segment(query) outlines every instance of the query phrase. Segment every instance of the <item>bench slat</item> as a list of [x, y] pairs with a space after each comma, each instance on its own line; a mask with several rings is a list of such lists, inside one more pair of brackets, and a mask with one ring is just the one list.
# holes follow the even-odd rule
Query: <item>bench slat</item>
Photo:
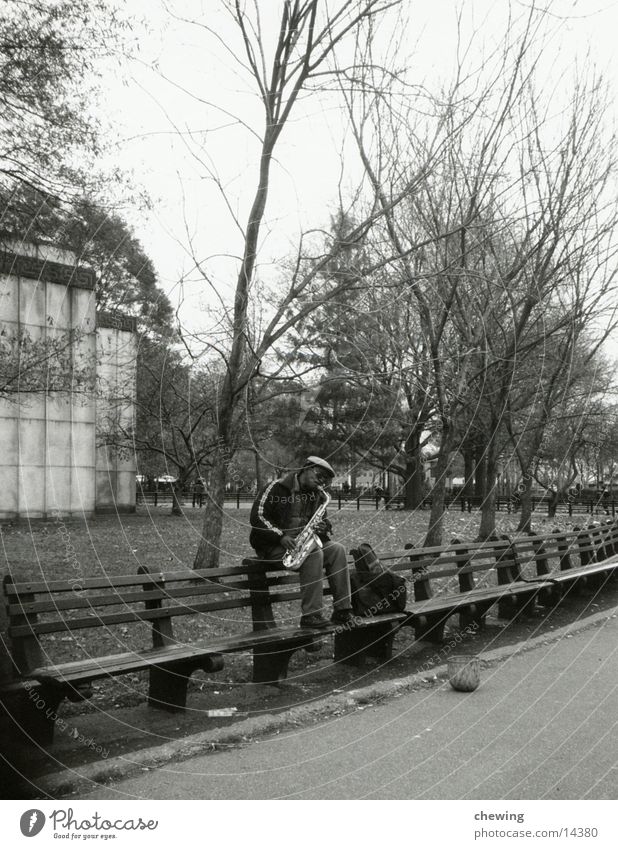
[[98, 589], [114, 589], [120, 587], [126, 587], [137, 586], [164, 581], [168, 583], [191, 580], [197, 581], [202, 580], [210, 581], [212, 578], [219, 577], [247, 575], [248, 571], [263, 571], [254, 566], [236, 566], [234, 567], [224, 567], [200, 572], [188, 569], [180, 571], [160, 572], [153, 572], [136, 575], [105, 576], [80, 579], [71, 582], [55, 580], [47, 581], [32, 581], [10, 582], [5, 585], [5, 591], [8, 596], [12, 596], [27, 593], [50, 593], [75, 592], [77, 587], [81, 590]]
[[[100, 678], [148, 669], [153, 665], [164, 665], [214, 654], [223, 654], [283, 643], [304, 638], [311, 639], [337, 631], [341, 626], [330, 624], [326, 629], [288, 628], [278, 628], [247, 632], [227, 637], [223, 636], [186, 645], [180, 644], [137, 652], [131, 652], [99, 658], [91, 658], [38, 668], [30, 673], [30, 678], [46, 683], [71, 683], [75, 684]], [[363, 620], [358, 619], [355, 628], [373, 627], [380, 622], [400, 622], [408, 618], [405, 613], [383, 614]]]
[[92, 609], [117, 605], [123, 605], [151, 601], [161, 601], [235, 592], [249, 589], [249, 584], [247, 580], [222, 584], [215, 583], [179, 588], [128, 592], [104, 595], [95, 595], [88, 597], [82, 597], [75, 594], [68, 598], [59, 597], [51, 601], [41, 601], [20, 603], [12, 602], [7, 609], [9, 616], [31, 613], [43, 613], [74, 610]]
[[597, 574], [610, 571], [614, 568], [618, 569], [618, 561], [611, 558], [599, 563], [593, 563], [586, 566], [570, 568], [557, 573], [552, 573], [547, 577], [553, 577], [556, 581], [565, 582], [571, 579], [585, 576], [591, 574]]
[[448, 595], [437, 595], [428, 600], [414, 603], [408, 606], [408, 612], [416, 615], [428, 612], [439, 612], [448, 609], [454, 610], [472, 605], [477, 601], [485, 601], [493, 598], [497, 602], [502, 598], [511, 595], [518, 595], [526, 593], [532, 593], [544, 588], [550, 588], [554, 585], [545, 579], [533, 582], [516, 582], [483, 589], [476, 589], [470, 592]]
[[192, 606], [184, 605], [172, 606], [159, 609], [139, 611], [129, 610], [123, 613], [117, 613], [48, 622], [39, 622], [13, 626], [9, 626], [9, 634], [13, 637], [27, 636], [33, 634], [46, 634], [78, 630], [102, 626], [108, 626], [140, 622], [150, 622], [165, 618], [241, 608], [251, 605], [249, 597], [236, 600], [223, 600], [216, 602], [201, 602]]
[[[481, 542], [465, 542], [441, 545], [442, 546], [412, 548], [408, 549], [408, 556], [412, 556], [417, 552], [422, 552], [423, 556], [439, 555], [443, 555], [447, 552], [457, 554], [465, 553], [467, 550], [472, 549], [489, 554], [496, 550], [502, 549], [506, 549], [510, 546], [508, 542], [502, 539], [498, 540]], [[391, 559], [398, 559], [402, 557], [402, 551], [397, 551], [379, 555], [379, 560], [384, 561]]]
[[[243, 591], [249, 592], [251, 588], [250, 582], [246, 579], [241, 581], [216, 582], [200, 584], [193, 584], [189, 587], [150, 590], [84, 597], [74, 593], [68, 598], [56, 598], [52, 601], [20, 602], [13, 601], [7, 608], [9, 616], [13, 616], [31, 613], [51, 613], [61, 611], [92, 609], [109, 606], [129, 604], [151, 601], [161, 601]], [[299, 574], [287, 572], [283, 575], [267, 578], [266, 582], [268, 586], [299, 584]]]
[[[446, 556], [439, 558], [428, 558], [420, 557], [411, 562], [408, 558], [401, 558], [396, 562], [389, 565], [392, 570], [397, 571], [416, 570], [423, 569], [427, 570], [431, 577], [441, 577], [451, 573], [453, 564], [465, 564], [471, 562], [483, 561], [483, 565], [479, 568], [489, 569], [493, 568], [496, 562], [496, 557], [490, 557], [488, 551], [478, 553], [471, 550], [469, 554], [462, 554], [452, 557]], [[501, 562], [501, 558], [497, 558], [497, 562]]]
[[253, 631], [228, 637], [216, 637], [211, 640], [184, 645], [180, 644], [138, 652], [131, 652], [99, 658], [93, 658], [40, 668], [32, 671], [31, 676], [43, 682], [73, 683], [148, 669], [153, 665], [162, 665], [219, 653], [228, 653], [263, 645], [279, 640], [289, 639], [303, 635], [299, 628], [293, 629], [272, 629], [272, 631]]

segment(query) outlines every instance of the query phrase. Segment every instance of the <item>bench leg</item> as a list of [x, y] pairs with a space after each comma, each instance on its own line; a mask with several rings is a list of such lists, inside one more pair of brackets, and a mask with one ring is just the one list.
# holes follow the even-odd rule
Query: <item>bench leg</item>
[[220, 671], [223, 667], [223, 657], [219, 654], [214, 654], [200, 660], [188, 662], [179, 662], [155, 666], [151, 667], [150, 672], [148, 705], [153, 707], [171, 712], [182, 711], [186, 708], [187, 689], [189, 680], [193, 672], [198, 669], [202, 669], [208, 672]]
[[356, 628], [343, 628], [335, 632], [334, 643], [334, 661], [354, 666], [361, 666], [366, 656], [379, 661], [387, 661], [392, 658], [394, 637], [398, 629], [396, 623], [387, 622], [369, 626], [363, 626]]
[[299, 645], [291, 645], [272, 644], [253, 648], [253, 683], [277, 684], [286, 679], [287, 675], [289, 662], [293, 654], [303, 646]]
[[415, 639], [426, 641], [436, 644], [442, 644], [444, 641], [444, 630], [449, 614], [444, 613], [437, 616], [426, 615], [422, 614], [415, 617], [414, 624]]
[[556, 585], [551, 588], [544, 588], [540, 590], [536, 598], [539, 606], [545, 608], [552, 608], [558, 604], [562, 597], [562, 588], [560, 585]]
[[535, 606], [537, 592], [535, 591], [529, 594], [527, 593], [514, 596], [505, 596], [498, 600], [498, 617], [500, 618], [513, 620], [528, 613], [532, 612]]
[[577, 577], [569, 580], [567, 575], [567, 580], [561, 582], [560, 587], [562, 595], [561, 597], [566, 599], [576, 597], [582, 594], [587, 595], [593, 595], [597, 593], [613, 579], [615, 573], [596, 573]]
[[591, 575], [578, 576], [579, 577], [562, 581], [560, 585], [561, 591], [561, 599], [574, 598], [592, 589], [591, 584], [591, 578], [595, 577]]
[[171, 668], [160, 666], [150, 668], [148, 705], [160, 709], [172, 712], [183, 710], [186, 706], [186, 700], [188, 681], [193, 669], [184, 671], [177, 666]]
[[588, 576], [589, 588], [596, 593], [606, 587], [610, 587], [612, 581], [615, 581], [618, 576], [618, 571], [612, 570], [613, 571], [593, 574]]
[[492, 606], [494, 601], [483, 604], [477, 603], [472, 604], [467, 608], [463, 610], [459, 613], [459, 625], [461, 630], [465, 630], [473, 625], [477, 631], [481, 631], [485, 630], [486, 624], [486, 616], [488, 611]]

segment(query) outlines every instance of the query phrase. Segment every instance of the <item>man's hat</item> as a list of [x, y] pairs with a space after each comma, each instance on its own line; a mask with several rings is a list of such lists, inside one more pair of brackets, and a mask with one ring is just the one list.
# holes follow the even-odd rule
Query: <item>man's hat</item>
[[335, 476], [335, 472], [331, 465], [325, 460], [319, 457], [315, 456], [309, 456], [303, 465], [303, 469], [311, 467], [318, 467], [327, 472], [331, 478]]

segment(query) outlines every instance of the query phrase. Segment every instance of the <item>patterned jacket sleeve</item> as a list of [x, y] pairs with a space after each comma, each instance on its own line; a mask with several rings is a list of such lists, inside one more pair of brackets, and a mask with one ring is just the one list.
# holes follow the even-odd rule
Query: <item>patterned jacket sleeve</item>
[[280, 540], [284, 532], [276, 523], [281, 511], [277, 509], [280, 499], [278, 493], [280, 488], [277, 481], [272, 481], [253, 502], [250, 519], [252, 528], [258, 531], [261, 541], [266, 545], [276, 545]]

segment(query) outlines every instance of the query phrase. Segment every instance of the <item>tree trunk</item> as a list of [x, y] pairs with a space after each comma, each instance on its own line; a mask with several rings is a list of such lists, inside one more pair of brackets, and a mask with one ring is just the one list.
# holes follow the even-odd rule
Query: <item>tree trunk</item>
[[179, 480], [178, 482], [172, 484], [171, 493], [172, 491], [172, 505], [171, 514], [175, 516], [182, 516], [183, 514], [181, 503], [180, 496], [182, 492], [182, 485]]
[[185, 467], [179, 467], [176, 481], [171, 484], [172, 504], [171, 515], [178, 516], [182, 516], [184, 515], [181, 502], [181, 497], [187, 483], [190, 471]]
[[404, 509], [409, 510], [414, 510], [421, 506], [425, 495], [424, 488], [424, 472], [420, 442], [420, 433], [415, 432], [409, 436], [406, 442], [406, 457], [405, 478], [404, 501]]
[[260, 492], [264, 485], [263, 474], [261, 459], [259, 452], [257, 450], [254, 452], [255, 462], [256, 486], [256, 492]]
[[485, 480], [485, 494], [482, 504], [481, 521], [478, 534], [478, 540], [486, 540], [495, 534], [496, 527], [495, 526], [496, 502], [497, 490], [497, 459], [494, 446], [491, 443], [487, 448], [486, 457]]
[[414, 510], [418, 508], [422, 505], [425, 495], [424, 478], [422, 462], [419, 469], [419, 463], [415, 460], [411, 460], [406, 463], [405, 482], [404, 509], [409, 510]]
[[521, 506], [521, 514], [519, 523], [517, 529], [518, 532], [531, 532], [532, 510], [532, 477], [525, 474], [523, 480], [523, 486], [522, 490], [518, 490]]
[[196, 554], [193, 569], [199, 569], [217, 568], [219, 564], [220, 544], [223, 522], [223, 509], [228, 466], [224, 449], [219, 449], [210, 476], [210, 485], [205, 496], [205, 511], [201, 539]]
[[469, 448], [462, 450], [462, 454], [464, 462], [464, 483], [461, 492], [461, 497], [471, 497], [474, 493], [474, 451]]
[[442, 437], [435, 469], [435, 476], [436, 482], [431, 491], [432, 500], [428, 531], [423, 544], [425, 547], [441, 545], [445, 510], [445, 495], [447, 472], [449, 465], [453, 439], [450, 425], [443, 425]]
[[475, 451], [475, 478], [474, 493], [477, 498], [484, 499], [487, 491], [487, 463], [486, 446], [480, 446]]
[[243, 364], [246, 348], [246, 328], [249, 284], [253, 274], [259, 233], [268, 194], [270, 168], [274, 138], [271, 133], [267, 131], [262, 148], [259, 182], [247, 226], [242, 264], [236, 286], [234, 305], [233, 338], [224, 381], [218, 407], [219, 430], [218, 435], [219, 445], [211, 476], [212, 483], [207, 497], [201, 538], [194, 561], [194, 569], [216, 568], [219, 564], [220, 540], [222, 529], [226, 479], [228, 467], [233, 457], [233, 424], [241, 404], [236, 388], [242, 378]]

